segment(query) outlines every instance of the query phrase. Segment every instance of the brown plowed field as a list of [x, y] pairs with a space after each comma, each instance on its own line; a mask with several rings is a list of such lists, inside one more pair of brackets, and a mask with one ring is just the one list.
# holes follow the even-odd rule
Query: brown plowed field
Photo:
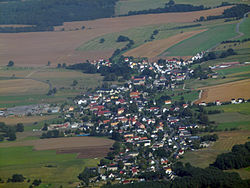
[[78, 154], [78, 158], [85, 158], [104, 157], [109, 151], [109, 150], [114, 142], [113, 140], [108, 139], [104, 138], [90, 137], [70, 137], [68, 138], [54, 138], [48, 139], [30, 140], [17, 142], [9, 143], [2, 143], [1, 142], [0, 147], [24, 146], [34, 146], [35, 151], [36, 150], [56, 150], [58, 154], [59, 153], [76, 153]]
[[[32, 33], [0, 34], [0, 65], [6, 65], [9, 60], [13, 60], [17, 66], [42, 66], [46, 65], [48, 61], [52, 61], [52, 66], [56, 66], [59, 63], [73, 63], [89, 59], [103, 58], [103, 53], [99, 51], [93, 52], [95, 51], [90, 52], [90, 57], [87, 52], [74, 51], [77, 47], [90, 40], [99, 36], [109, 33], [117, 32], [135, 27], [145, 26], [146, 25], [170, 23], [185, 23], [193, 21], [201, 16], [218, 15], [222, 13], [224, 9], [228, 8], [230, 7], [221, 7], [216, 9], [201, 11], [182, 13], [170, 13], [147, 15], [139, 15], [126, 17], [108, 18], [89, 21], [73, 22], [64, 24], [65, 32], [38, 32]], [[74, 31], [66, 31], [79, 28], [84, 25], [87, 29]], [[59, 26], [56, 30], [60, 30]]]
[[197, 31], [193, 31], [181, 33], [178, 34], [165, 39], [152, 41], [144, 44], [127, 52], [124, 54], [125, 56], [142, 57], [153, 58], [159, 55], [172, 46], [178, 43], [195, 35], [202, 32], [207, 31], [205, 30], [195, 30]]
[[228, 83], [220, 85], [202, 88], [199, 88], [203, 90], [202, 94], [201, 99], [196, 101], [195, 103], [206, 102], [206, 103], [211, 102], [216, 102], [214, 101], [219, 100], [222, 102], [231, 101], [232, 98], [238, 99], [239, 98], [243, 98], [247, 100], [250, 99], [250, 79], [247, 80], [237, 81], [236, 82]]

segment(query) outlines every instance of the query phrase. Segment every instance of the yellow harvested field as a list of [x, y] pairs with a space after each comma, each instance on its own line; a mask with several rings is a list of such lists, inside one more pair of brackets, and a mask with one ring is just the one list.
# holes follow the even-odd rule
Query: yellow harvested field
[[[202, 11], [179, 13], [169, 13], [146, 15], [139, 15], [123, 17], [109, 18], [87, 21], [65, 23], [63, 26], [57, 27], [55, 32], [41, 32], [19, 33], [0, 33], [0, 65], [5, 66], [9, 60], [13, 60], [17, 66], [30, 66], [37, 67], [46, 65], [48, 61], [51, 61], [51, 66], [55, 66], [59, 63], [67, 63], [67, 64], [85, 61], [87, 59], [92, 59], [105, 58], [111, 55], [113, 51], [109, 51], [102, 54], [101, 50], [88, 52], [84, 51], [76, 51], [75, 49], [92, 39], [110, 33], [123, 31], [131, 28], [157, 24], [176, 23], [187, 23], [192, 22], [202, 16], [219, 15], [226, 9], [230, 7], [228, 6]], [[75, 30], [76, 28], [80, 28], [84, 25], [86, 29], [82, 30]], [[65, 31], [60, 31], [61, 27], [65, 29]]]
[[146, 43], [140, 46], [129, 51], [124, 54], [125, 56], [142, 57], [153, 58], [159, 55], [172, 46], [178, 43], [195, 35], [202, 32], [206, 31], [205, 29], [203, 30], [199, 30], [181, 33], [178, 34], [170, 37], [166, 39], [158, 40]]
[[231, 101], [232, 98], [238, 99], [239, 98], [243, 98], [246, 100], [250, 99], [250, 79], [248, 79], [246, 80], [238, 81], [230, 83], [223, 84], [209, 87], [201, 88], [199, 89], [203, 90], [202, 94], [201, 99], [197, 100], [196, 103], [204, 102], [208, 103], [209, 102], [216, 102], [214, 101], [219, 100], [222, 102]]
[[29, 79], [15, 79], [11, 80], [0, 80], [0, 95], [7, 95], [28, 94], [26, 93], [33, 94], [38, 94], [45, 93], [48, 91], [49, 87], [46, 83], [41, 82]]
[[53, 119], [57, 117], [56, 115], [50, 115], [48, 116], [44, 115], [46, 116], [32, 116], [16, 117], [11, 117], [13, 116], [5, 117], [0, 117], [0, 122], [3, 122], [8, 125], [16, 125], [17, 123], [30, 124], [36, 122], [38, 122], [46, 120]]

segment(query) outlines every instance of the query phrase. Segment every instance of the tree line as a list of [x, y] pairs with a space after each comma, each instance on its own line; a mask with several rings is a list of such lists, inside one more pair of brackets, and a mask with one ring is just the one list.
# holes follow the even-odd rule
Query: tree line
[[250, 6], [246, 4], [237, 4], [237, 5], [225, 10], [224, 11], [222, 15], [213, 16], [209, 16], [205, 18], [206, 17], [202, 16], [197, 20], [200, 21], [205, 21], [217, 19], [228, 18], [233, 18], [240, 19], [244, 17], [245, 13], [249, 12], [250, 10]]
[[[81, 0], [32, 0], [28, 1], [16, 1], [5, 3], [0, 3], [0, 24], [15, 24], [34, 25], [35, 27], [29, 30], [34, 30], [43, 28], [51, 28], [51, 26], [56, 26], [61, 25], [65, 22], [76, 21], [89, 20], [101, 18], [110, 17], [114, 15], [115, 4], [118, 0]], [[23, 29], [16, 29], [16, 31], [20, 31]]]
[[13, 141], [16, 140], [16, 132], [22, 132], [24, 131], [24, 127], [22, 123], [19, 123], [15, 126], [9, 126], [4, 123], [5, 122], [0, 122], [0, 141], [4, 141], [5, 137], [6, 139], [6, 136], [9, 141]]
[[233, 169], [237, 169], [246, 167], [250, 166], [250, 142], [247, 142], [247, 143], [239, 145], [234, 145], [230, 153], [224, 153], [217, 156], [216, 161], [210, 166], [214, 166], [222, 170]]
[[129, 11], [127, 15], [131, 15], [148, 14], [156, 14], [160, 13], [177, 12], [186, 12], [197, 11], [210, 9], [203, 6], [204, 5], [196, 6], [189, 4], [174, 4], [176, 3], [172, 0], [169, 1], [169, 2], [165, 4], [165, 7], [161, 8], [151, 9], [147, 10], [135, 11]]

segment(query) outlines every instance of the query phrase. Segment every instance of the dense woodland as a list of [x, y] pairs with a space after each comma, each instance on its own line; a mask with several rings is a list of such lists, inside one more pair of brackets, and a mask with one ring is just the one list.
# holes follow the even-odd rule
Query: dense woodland
[[64, 21], [65, 22], [84, 20], [89, 20], [107, 17], [110, 17], [114, 15], [114, 10], [115, 4], [118, 0], [63, 0], [32, 0], [28, 1], [8, 1], [8, 3], [0, 3], [0, 24], [20, 24], [40, 26], [36, 29], [52, 26], [62, 25]]

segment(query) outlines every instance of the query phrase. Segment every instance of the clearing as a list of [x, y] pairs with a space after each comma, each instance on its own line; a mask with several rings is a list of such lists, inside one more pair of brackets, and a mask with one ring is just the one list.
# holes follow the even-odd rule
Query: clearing
[[142, 57], [153, 58], [159, 55], [167, 49], [176, 44], [199, 33], [206, 31], [207, 30], [195, 30], [197, 31], [193, 31], [181, 33], [170, 37], [166, 39], [158, 40], [146, 43], [140, 46], [129, 51], [124, 54], [125, 56]]

